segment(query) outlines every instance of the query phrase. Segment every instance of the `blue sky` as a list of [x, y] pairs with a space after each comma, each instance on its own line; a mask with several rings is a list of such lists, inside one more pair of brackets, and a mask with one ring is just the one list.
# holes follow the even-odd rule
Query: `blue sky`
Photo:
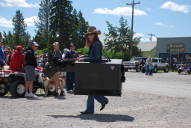
[[[134, 30], [137, 34], [134, 36], [141, 36], [143, 41], [148, 41], [149, 39], [148, 33], [153, 33], [157, 37], [184, 37], [191, 36], [191, 0], [135, 0], [135, 2], [141, 1], [141, 5], [136, 5], [135, 9], [135, 15]], [[114, 25], [118, 25], [119, 17], [124, 16], [128, 21], [129, 25], [131, 25], [131, 10], [130, 6], [127, 6], [126, 3], [129, 3], [133, 0], [72, 0], [74, 6], [77, 10], [81, 10], [84, 16], [90, 25], [94, 25], [103, 32], [107, 32], [106, 20]], [[33, 37], [35, 33], [34, 30], [36, 29], [34, 25], [34, 20], [38, 20], [37, 16], [38, 14], [38, 4], [41, 0], [0, 0], [0, 31], [5, 31], [12, 30], [11, 25], [11, 20], [15, 14], [15, 11], [19, 9], [23, 14], [26, 19], [25, 20], [28, 26], [27, 30]]]

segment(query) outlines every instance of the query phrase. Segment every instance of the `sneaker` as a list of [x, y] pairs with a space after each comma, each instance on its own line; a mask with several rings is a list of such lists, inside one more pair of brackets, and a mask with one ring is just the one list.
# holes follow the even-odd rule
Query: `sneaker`
[[29, 93], [27, 91], [25, 94], [25, 97], [29, 97]]
[[101, 111], [105, 108], [106, 104], [108, 104], [109, 101], [105, 102], [107, 103], [102, 103], [101, 106], [100, 111]]
[[82, 111], [84, 112], [79, 112], [82, 114], [94, 114], [94, 112]]
[[36, 94], [30, 93], [29, 93], [28, 97], [33, 98], [38, 98], [38, 96], [34, 95]]
[[73, 90], [68, 90], [67, 93], [72, 94], [74, 94]]
[[65, 96], [65, 92], [63, 91], [61, 91], [60, 96]]
[[59, 95], [59, 93], [57, 92], [53, 95], [56, 97], [60, 96]]

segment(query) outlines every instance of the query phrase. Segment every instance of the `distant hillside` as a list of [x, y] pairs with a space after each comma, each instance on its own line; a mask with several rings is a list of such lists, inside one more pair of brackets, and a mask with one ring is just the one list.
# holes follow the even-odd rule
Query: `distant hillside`
[[157, 57], [156, 51], [156, 47], [155, 46], [152, 50], [148, 51], [143, 51], [143, 56], [146, 57]]

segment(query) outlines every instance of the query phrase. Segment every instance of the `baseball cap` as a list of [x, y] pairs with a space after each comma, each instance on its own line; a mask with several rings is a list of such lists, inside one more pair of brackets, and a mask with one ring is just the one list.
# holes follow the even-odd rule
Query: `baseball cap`
[[23, 46], [19, 45], [17, 47], [16, 45], [16, 50], [21, 51], [24, 49]]
[[39, 44], [36, 42], [32, 42], [30, 46], [34, 46], [39, 47]]

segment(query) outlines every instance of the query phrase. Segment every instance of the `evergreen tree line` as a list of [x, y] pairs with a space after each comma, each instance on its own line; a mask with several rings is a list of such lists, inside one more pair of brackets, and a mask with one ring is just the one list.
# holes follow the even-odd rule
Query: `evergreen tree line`
[[[111, 23], [107, 21], [106, 23], [108, 28], [108, 33], [104, 35], [106, 36], [106, 37], [104, 41], [105, 43], [105, 49], [104, 51], [106, 55], [107, 56], [111, 58], [121, 58], [125, 60], [129, 60], [131, 57], [136, 56], [142, 56], [142, 51], [137, 46], [139, 43], [141, 38], [139, 37], [134, 37], [132, 41], [131, 40], [131, 31], [129, 26], [127, 20], [122, 17], [121, 17], [119, 21], [119, 27], [112, 25]], [[132, 51], [130, 54], [130, 50]]]
[[31, 38], [29, 33], [25, 31], [27, 26], [24, 21], [24, 18], [21, 12], [18, 10], [15, 15], [12, 20], [13, 28], [13, 32], [9, 31], [6, 34], [5, 30], [4, 32], [0, 32], [0, 40], [2, 40], [7, 44], [5, 45], [11, 48], [14, 48], [14, 46], [19, 45], [21, 45], [26, 46], [27, 44], [30, 40], [30, 38]]
[[[81, 11], [77, 11], [72, 5], [72, 2], [69, 0], [41, 0], [38, 16], [39, 18], [38, 22], [35, 23], [37, 28], [36, 33], [32, 40], [30, 34], [26, 30], [27, 25], [24, 21], [24, 18], [21, 12], [18, 10], [12, 20], [13, 24], [13, 32], [7, 32], [0, 33], [0, 40], [4, 40], [8, 46], [12, 48], [17, 45], [22, 45], [26, 47], [29, 42], [35, 41], [39, 43], [41, 49], [46, 49], [45, 51], [51, 48], [53, 42], [57, 41], [61, 43], [61, 48], [69, 47], [69, 43], [74, 43], [77, 48], [83, 48], [85, 45], [86, 36], [85, 34], [88, 27], [88, 23], [83, 16]], [[137, 46], [140, 41], [140, 38], [135, 37], [132, 42], [130, 38], [131, 36], [131, 32], [127, 20], [121, 17], [119, 21], [119, 26], [113, 26], [110, 22], [106, 22], [108, 30], [108, 33], [105, 34], [105, 38], [104, 43], [105, 44], [104, 51], [105, 56], [112, 58], [122, 58], [127, 60], [134, 56], [141, 56], [142, 54], [141, 50]], [[81, 49], [83, 52], [88, 50]], [[131, 48], [132, 52], [130, 55], [130, 49]]]
[[6, 41], [6, 45], [12, 48], [17, 45], [21, 45], [26, 46], [30, 42], [35, 41], [39, 43], [41, 49], [49, 48], [51, 47], [53, 42], [57, 41], [61, 43], [62, 48], [67, 47], [68, 47], [70, 43], [74, 43], [75, 44], [77, 48], [81, 48], [85, 46], [85, 34], [87, 30], [88, 26], [88, 23], [83, 16], [81, 11], [77, 11], [74, 7], [73, 9], [72, 2], [69, 0], [42, 0], [40, 4], [39, 12], [38, 14], [39, 20], [35, 23], [37, 28], [36, 33], [33, 39], [32, 40], [30, 35], [26, 30], [27, 26], [25, 22], [24, 23], [24, 18], [20, 10], [16, 11], [16, 15], [14, 16], [12, 20], [13, 28], [13, 32], [9, 31], [8, 33], [4, 32], [0, 33], [0, 40]]

